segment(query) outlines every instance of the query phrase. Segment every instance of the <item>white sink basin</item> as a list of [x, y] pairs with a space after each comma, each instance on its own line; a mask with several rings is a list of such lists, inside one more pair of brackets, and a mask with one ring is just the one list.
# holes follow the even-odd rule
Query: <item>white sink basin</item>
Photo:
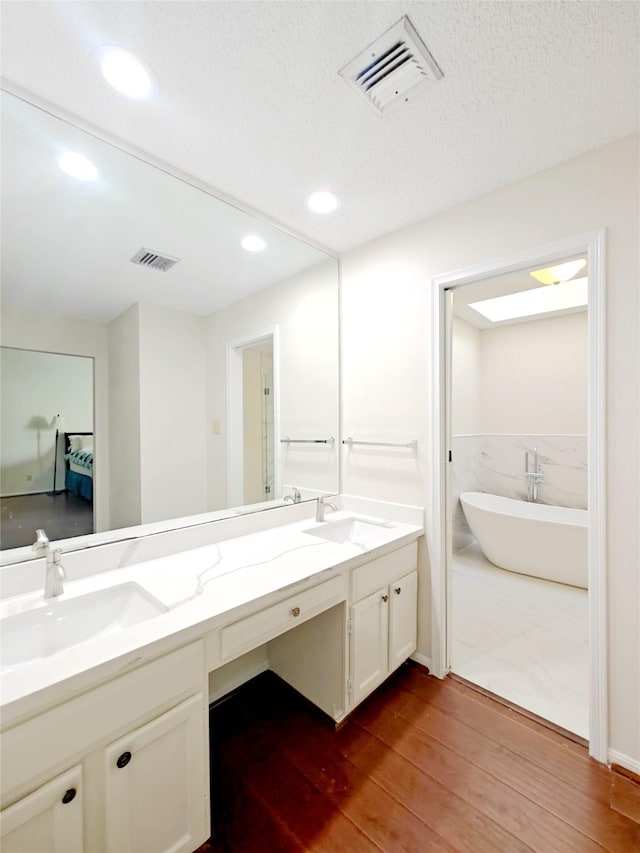
[[39, 606], [24, 612], [6, 616], [0, 620], [0, 669], [7, 671], [39, 659], [45, 658], [92, 638], [105, 635], [136, 624], [168, 611], [165, 606], [135, 583], [128, 583], [72, 598], [47, 601]]
[[346, 518], [321, 524], [317, 527], [307, 529], [303, 532], [332, 542], [352, 544], [367, 549], [387, 540], [392, 523], [383, 521], [377, 522], [356, 518]]

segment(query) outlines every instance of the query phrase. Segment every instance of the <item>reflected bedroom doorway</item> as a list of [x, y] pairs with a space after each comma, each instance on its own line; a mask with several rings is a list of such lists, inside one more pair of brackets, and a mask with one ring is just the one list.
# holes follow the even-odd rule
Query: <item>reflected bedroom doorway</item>
[[43, 527], [51, 541], [94, 533], [94, 457], [93, 453], [94, 411], [94, 367], [92, 358], [6, 347], [0, 347], [1, 390], [0, 455], [0, 487], [2, 511], [0, 526], [0, 545], [3, 550], [30, 545], [35, 541], [35, 529]]
[[[447, 511], [449, 515], [449, 660], [451, 673], [583, 739], [589, 740], [589, 661], [587, 465], [589, 337], [587, 255], [541, 264], [451, 288], [446, 348], [449, 355], [446, 386], [447, 439], [451, 454], [447, 480]], [[566, 541], [556, 537], [561, 529], [567, 529]], [[549, 551], [543, 551], [550, 532]]]
[[278, 471], [279, 445], [277, 441], [279, 414], [278, 373], [278, 331], [275, 327], [227, 345], [229, 418], [228, 441], [228, 490], [230, 507], [276, 500], [281, 492]]

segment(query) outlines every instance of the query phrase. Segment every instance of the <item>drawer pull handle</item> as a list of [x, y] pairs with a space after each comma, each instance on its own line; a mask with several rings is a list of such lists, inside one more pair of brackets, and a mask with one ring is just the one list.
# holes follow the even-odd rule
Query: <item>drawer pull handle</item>
[[396, 587], [394, 590], [397, 595], [400, 595], [401, 593], [401, 587]]
[[62, 803], [67, 804], [71, 802], [75, 797], [77, 792], [75, 788], [69, 788], [64, 794], [62, 798]]
[[291, 612], [293, 617], [297, 617], [299, 616], [301, 611], [299, 606], [296, 607], [294, 607]]
[[132, 757], [131, 752], [127, 751], [119, 756], [116, 762], [118, 768], [122, 769], [127, 766], [130, 761]]
[[382, 601], [386, 603], [388, 600], [389, 596], [385, 594], [386, 595], [382, 595]]

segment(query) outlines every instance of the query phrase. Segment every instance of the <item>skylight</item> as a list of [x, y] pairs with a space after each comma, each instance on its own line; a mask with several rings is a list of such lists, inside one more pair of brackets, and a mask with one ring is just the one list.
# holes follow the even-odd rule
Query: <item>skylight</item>
[[539, 287], [473, 303], [468, 306], [492, 322], [496, 322], [567, 310], [588, 305], [588, 279], [584, 277], [556, 285]]

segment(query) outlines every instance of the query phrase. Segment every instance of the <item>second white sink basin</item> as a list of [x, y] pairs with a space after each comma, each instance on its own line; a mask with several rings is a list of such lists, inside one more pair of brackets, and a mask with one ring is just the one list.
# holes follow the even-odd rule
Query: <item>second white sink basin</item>
[[39, 606], [21, 613], [6, 616], [0, 620], [0, 669], [7, 671], [39, 659], [45, 658], [95, 637], [105, 635], [141, 622], [168, 611], [166, 607], [136, 583], [127, 583], [72, 598], [46, 601]]
[[346, 543], [356, 545], [365, 548], [370, 548], [381, 542], [386, 541], [389, 537], [389, 528], [393, 527], [392, 523], [383, 521], [377, 522], [356, 518], [347, 518], [324, 523], [318, 527], [306, 529], [305, 533], [327, 540], [343, 544]]

